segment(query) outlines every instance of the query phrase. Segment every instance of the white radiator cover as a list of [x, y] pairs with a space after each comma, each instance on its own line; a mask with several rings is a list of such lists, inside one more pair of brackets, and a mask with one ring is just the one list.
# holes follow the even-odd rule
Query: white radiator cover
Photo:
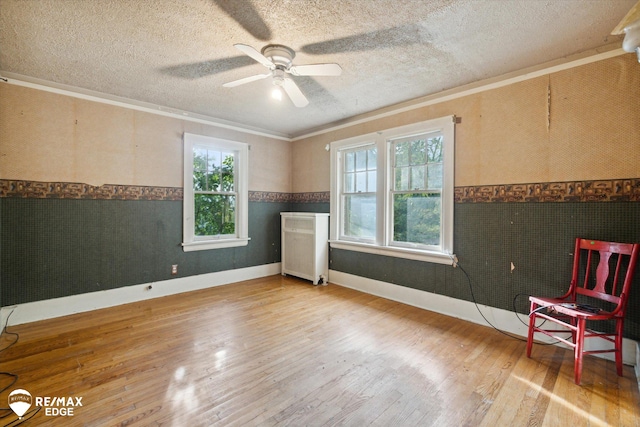
[[321, 283], [325, 284], [329, 281], [328, 274], [328, 223], [329, 213], [281, 212], [282, 274], [294, 276], [312, 281], [314, 285]]

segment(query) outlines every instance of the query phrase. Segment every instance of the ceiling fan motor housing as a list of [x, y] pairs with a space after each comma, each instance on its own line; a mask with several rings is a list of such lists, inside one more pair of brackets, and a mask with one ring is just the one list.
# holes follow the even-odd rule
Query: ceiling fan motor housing
[[295, 52], [290, 48], [286, 46], [282, 45], [276, 45], [272, 44], [270, 45], [266, 45], [261, 51], [262, 55], [269, 59], [278, 68], [282, 67], [283, 70], [287, 70], [291, 67], [293, 59], [295, 56]]

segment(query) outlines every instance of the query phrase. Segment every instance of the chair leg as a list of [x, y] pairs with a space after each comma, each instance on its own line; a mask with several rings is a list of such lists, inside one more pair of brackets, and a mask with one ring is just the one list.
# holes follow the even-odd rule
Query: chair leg
[[576, 338], [575, 342], [574, 357], [574, 379], [576, 384], [580, 385], [581, 381], [581, 377], [583, 365], [584, 338], [586, 326], [586, 319], [578, 319], [577, 324]]
[[[572, 335], [572, 341], [575, 345], [577, 342], [577, 331], [576, 329], [572, 329], [571, 333]], [[575, 328], [577, 328], [577, 319], [575, 318], [571, 318], [570, 321], [571, 325]]]
[[618, 319], [616, 322], [615, 350], [615, 359], [617, 372], [618, 376], [623, 376], [623, 365], [622, 354], [623, 332], [623, 319]]
[[[527, 341], [527, 351], [526, 353], [528, 358], [530, 358], [533, 344], [534, 328], [536, 318], [535, 314], [529, 316], [528, 338]], [[536, 304], [532, 302], [531, 304], [530, 313], [534, 312], [535, 308], [536, 308]]]

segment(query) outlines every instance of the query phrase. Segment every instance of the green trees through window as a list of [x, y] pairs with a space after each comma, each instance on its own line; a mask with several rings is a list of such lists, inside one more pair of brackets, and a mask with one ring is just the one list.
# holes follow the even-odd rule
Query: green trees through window
[[429, 137], [423, 135], [411, 138], [404, 138], [393, 142], [394, 163], [393, 170], [394, 182], [393, 191], [393, 241], [429, 245], [440, 245], [441, 215], [441, 197], [444, 173], [443, 160], [443, 136]]
[[233, 152], [225, 152], [203, 147], [194, 146], [193, 161], [194, 218], [194, 230], [196, 236], [207, 236], [230, 235], [235, 234], [236, 203], [236, 190], [234, 170], [235, 156]]

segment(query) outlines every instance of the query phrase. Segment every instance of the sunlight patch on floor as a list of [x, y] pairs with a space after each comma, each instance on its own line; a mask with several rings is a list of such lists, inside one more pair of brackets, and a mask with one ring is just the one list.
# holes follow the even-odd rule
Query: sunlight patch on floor
[[550, 392], [539, 385], [517, 375], [513, 375], [514, 378], [524, 383], [532, 389], [546, 396], [551, 400], [562, 405], [566, 408], [572, 411], [589, 422], [591, 426], [601, 426], [605, 427], [609, 425], [605, 422], [585, 411], [577, 407], [572, 403]]

